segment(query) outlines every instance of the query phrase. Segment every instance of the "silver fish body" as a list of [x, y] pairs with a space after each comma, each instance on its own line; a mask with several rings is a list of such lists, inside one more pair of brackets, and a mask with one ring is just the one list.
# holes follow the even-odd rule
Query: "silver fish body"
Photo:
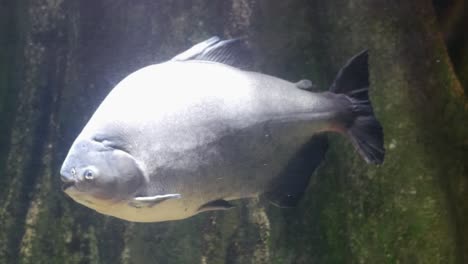
[[[187, 218], [203, 211], [229, 209], [231, 200], [256, 196], [278, 188], [278, 180], [288, 177], [283, 175], [291, 160], [315, 134], [330, 131], [346, 133], [358, 116], [357, 102], [345, 94], [332, 92], [316, 93], [299, 88], [296, 84], [271, 76], [243, 70], [215, 61], [188, 58], [181, 60], [177, 59], [143, 68], [133, 73], [120, 82], [106, 97], [72, 145], [61, 169], [62, 179], [65, 183], [64, 191], [76, 201], [101, 213], [136, 222], [155, 222]], [[303, 191], [310, 175], [300, 175], [297, 185], [280, 194], [298, 198]], [[291, 176], [290, 182], [294, 182], [295, 177]]]

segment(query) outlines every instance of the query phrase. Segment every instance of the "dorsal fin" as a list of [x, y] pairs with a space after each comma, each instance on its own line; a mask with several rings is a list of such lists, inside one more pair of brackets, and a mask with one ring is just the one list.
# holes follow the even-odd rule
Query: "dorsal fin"
[[244, 39], [240, 38], [226, 40], [222, 40], [218, 37], [214, 36], [193, 46], [189, 49], [172, 58], [172, 61], [181, 61], [196, 60], [217, 62], [239, 68], [246, 69], [253, 65], [252, 60], [251, 52], [247, 46]]
[[212, 201], [211, 201], [201, 206], [200, 207], [197, 211], [197, 213], [208, 211], [221, 210], [228, 210], [234, 208], [234, 206], [230, 203], [225, 200], [221, 199], [216, 200]]

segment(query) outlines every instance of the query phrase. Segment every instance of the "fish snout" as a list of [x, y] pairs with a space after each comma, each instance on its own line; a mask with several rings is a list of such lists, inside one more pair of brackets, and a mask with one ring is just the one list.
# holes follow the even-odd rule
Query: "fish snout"
[[67, 189], [69, 187], [73, 186], [76, 182], [76, 172], [75, 168], [68, 169], [66, 168], [62, 168], [60, 172], [61, 176], [61, 180], [63, 183], [63, 190]]

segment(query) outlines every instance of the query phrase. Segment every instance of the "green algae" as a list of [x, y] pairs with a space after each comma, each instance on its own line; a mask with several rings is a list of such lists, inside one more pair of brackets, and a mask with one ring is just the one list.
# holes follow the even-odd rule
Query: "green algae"
[[[65, 52], [54, 54], [67, 62], [56, 65], [43, 53], [38, 58], [50, 68], [67, 66], [63, 77], [51, 77], [55, 86], [63, 85], [63, 90], [51, 90], [58, 99], [50, 117], [50, 138], [44, 146], [51, 144], [54, 155], [44, 149], [43, 165], [36, 166], [38, 180], [10, 179], [11, 175], [21, 175], [28, 158], [28, 148], [22, 148], [14, 155], [18, 162], [11, 166], [18, 172], [1, 178], [3, 190], [10, 188], [18, 198], [24, 184], [34, 184], [28, 199], [12, 207], [27, 207], [26, 218], [8, 212], [3, 215], [0, 240], [5, 241], [15, 232], [24, 240], [21, 256], [23, 263], [354, 263], [463, 263], [467, 258], [467, 220], [466, 134], [466, 103], [432, 19], [427, 3], [394, 5], [378, 8], [370, 1], [361, 1], [344, 4], [333, 1], [319, 2], [297, 1], [293, 2], [242, 1], [226, 6], [219, 2], [196, 1], [191, 7], [182, 3], [145, 5], [117, 0], [113, 5], [99, 4], [104, 14], [93, 13], [85, 3], [44, 1], [36, 5], [46, 4], [44, 21], [35, 21], [38, 27], [27, 27], [29, 20], [24, 20], [23, 33], [40, 31], [38, 42], [44, 44], [48, 35], [67, 35]], [[351, 55], [365, 48], [370, 49], [371, 95], [376, 113], [383, 125], [386, 137], [387, 156], [384, 165], [377, 167], [364, 164], [346, 139], [334, 135], [330, 136], [331, 147], [325, 162], [314, 175], [307, 193], [298, 208], [280, 209], [270, 206], [263, 200], [238, 202], [236, 208], [227, 212], [205, 213], [183, 221], [148, 224], [128, 224], [116, 219], [100, 215], [69, 200], [60, 191], [57, 172], [68, 144], [112, 85], [133, 69], [171, 56], [189, 45], [213, 34], [225, 32], [229, 35], [249, 35], [256, 52], [258, 69], [293, 81], [308, 77], [324, 91], [340, 67]], [[0, 263], [12, 259], [19, 246], [9, 240], [0, 251]], [[23, 123], [16, 123], [14, 138], [38, 139], [32, 132], [25, 132]], [[14, 100], [4, 99], [0, 102], [2, 120], [15, 105]], [[16, 80], [0, 82], [0, 95], [14, 94], [8, 86]], [[33, 84], [40, 85], [42, 70], [29, 70]], [[219, 13], [234, 7], [229, 19], [219, 19]], [[19, 97], [23, 101], [34, 96], [32, 87]], [[32, 56], [22, 67], [38, 67]], [[0, 63], [0, 74], [9, 74], [7, 63]], [[26, 114], [34, 118], [28, 120], [32, 126], [39, 121], [34, 114]], [[29, 229], [33, 235], [28, 239], [24, 238]], [[141, 23], [142, 16], [148, 18], [149, 23]], [[45, 45], [46, 52], [55, 48]], [[96, 51], [88, 47], [93, 44]]]

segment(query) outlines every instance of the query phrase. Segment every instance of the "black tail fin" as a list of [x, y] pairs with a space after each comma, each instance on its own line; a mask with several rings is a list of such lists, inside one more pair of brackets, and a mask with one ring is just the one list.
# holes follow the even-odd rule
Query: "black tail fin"
[[356, 149], [360, 154], [368, 163], [381, 164], [384, 159], [385, 152], [383, 144], [383, 131], [380, 124], [374, 115], [373, 110], [368, 93], [369, 84], [368, 61], [368, 52], [365, 50], [351, 58], [339, 72], [334, 82], [330, 88], [331, 93], [345, 94], [351, 102], [351, 109], [355, 117], [353, 121], [347, 129], [347, 133]]

